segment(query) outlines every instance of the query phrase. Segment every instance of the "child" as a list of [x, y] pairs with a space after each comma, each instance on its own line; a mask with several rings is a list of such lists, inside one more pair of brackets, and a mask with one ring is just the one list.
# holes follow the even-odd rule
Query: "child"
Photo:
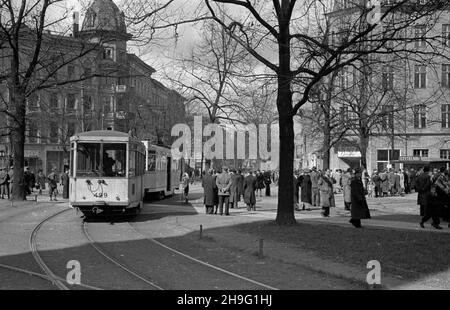
[[375, 187], [375, 182], [374, 184], [373, 180], [369, 179], [368, 183], [367, 184], [367, 188], [368, 196], [369, 198], [373, 198], [373, 195]]

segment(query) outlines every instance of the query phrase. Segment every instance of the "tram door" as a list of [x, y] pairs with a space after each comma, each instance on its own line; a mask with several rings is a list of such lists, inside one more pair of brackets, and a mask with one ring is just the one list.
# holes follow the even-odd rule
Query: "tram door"
[[167, 169], [166, 173], [167, 177], [167, 189], [166, 189], [169, 193], [171, 190], [171, 166], [172, 162], [171, 157], [167, 157]]

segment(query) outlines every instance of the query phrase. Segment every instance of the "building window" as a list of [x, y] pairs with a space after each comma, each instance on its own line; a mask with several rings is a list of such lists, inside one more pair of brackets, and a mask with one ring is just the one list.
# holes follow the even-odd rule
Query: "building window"
[[73, 65], [69, 65], [67, 68], [67, 71], [68, 79], [71, 80], [75, 78], [75, 67]]
[[59, 107], [58, 101], [58, 97], [57, 93], [51, 93], [50, 96], [50, 108], [53, 109], [58, 109]]
[[111, 112], [112, 112], [111, 103], [111, 98], [109, 97], [103, 97], [102, 102], [103, 106], [103, 110], [105, 114]]
[[450, 64], [443, 64], [442, 67], [442, 87], [446, 88], [450, 88]]
[[443, 24], [442, 27], [442, 32], [443, 42], [444, 46], [450, 46], [450, 24]]
[[29, 109], [33, 110], [37, 109], [39, 105], [38, 104], [38, 96], [35, 94], [31, 94], [27, 99], [27, 104]]
[[92, 72], [91, 68], [86, 68], [85, 67], [84, 72], [83, 78], [85, 79], [84, 82], [84, 83], [88, 85], [92, 84], [93, 77], [92, 79], [91, 75], [92, 77]]
[[391, 90], [393, 89], [394, 75], [394, 68], [391, 66], [383, 66], [382, 73], [382, 85], [383, 91]]
[[419, 26], [415, 26], [415, 39], [416, 39], [415, 43], [415, 47], [418, 48], [425, 48], [426, 46], [426, 37], [425, 39], [426, 33], [426, 26], [424, 25], [417, 25]]
[[415, 66], [414, 81], [414, 87], [417, 88], [426, 88], [427, 73], [427, 69], [425, 65], [417, 65]]
[[414, 149], [413, 152], [413, 156], [426, 157], [428, 157], [428, 149]]
[[382, 115], [381, 123], [382, 121], [382, 128], [385, 130], [387, 130], [394, 127], [394, 122], [393, 115], [394, 117], [393, 110], [393, 106], [391, 105], [384, 105], [382, 108], [381, 117]]
[[441, 114], [442, 124], [442, 128], [450, 128], [450, 104], [442, 104], [441, 107]]
[[400, 156], [400, 150], [396, 149], [395, 148], [393, 152], [392, 149], [386, 150], [388, 149], [380, 149], [378, 150], [377, 151], [377, 167], [378, 171], [384, 171], [391, 160], [398, 160]]
[[119, 97], [117, 103], [117, 111], [124, 111], [124, 112], [128, 111], [127, 102], [126, 98], [122, 97]]
[[418, 105], [413, 108], [414, 120], [414, 128], [426, 128], [426, 106], [424, 105]]
[[92, 102], [92, 97], [89, 95], [84, 95], [83, 98], [83, 106], [84, 112], [88, 112], [92, 111], [93, 107]]
[[68, 94], [67, 97], [67, 109], [69, 112], [74, 111], [75, 111], [76, 107], [76, 99], [75, 94]]
[[105, 47], [103, 51], [103, 59], [108, 59], [113, 60], [113, 51], [114, 51], [112, 47]]
[[27, 127], [28, 127], [28, 142], [31, 143], [37, 143], [38, 133], [38, 127], [36, 121], [32, 120], [30, 120]]
[[58, 124], [56, 122], [52, 122], [50, 123], [49, 132], [49, 139], [50, 143], [58, 143]]
[[440, 152], [440, 158], [443, 159], [450, 159], [450, 149], [441, 149]]
[[348, 121], [349, 115], [349, 107], [347, 106], [341, 106], [340, 109], [341, 122], [344, 123]]
[[71, 136], [72, 137], [76, 132], [76, 123], [68, 123], [67, 132], [67, 139], [65, 140], [69, 140]]
[[340, 71], [339, 76], [339, 84], [342, 89], [348, 89], [349, 87], [349, 73], [347, 68], [344, 68]]

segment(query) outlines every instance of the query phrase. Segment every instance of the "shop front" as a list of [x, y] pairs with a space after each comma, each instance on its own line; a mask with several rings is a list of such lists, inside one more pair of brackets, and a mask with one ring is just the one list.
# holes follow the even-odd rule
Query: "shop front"
[[439, 169], [442, 167], [449, 169], [450, 167], [450, 159], [444, 159], [427, 157], [413, 156], [400, 156], [398, 160], [393, 160], [392, 163], [395, 164], [403, 164], [403, 169], [408, 170], [412, 169], [419, 170], [425, 166], [430, 166], [431, 170], [435, 169]]

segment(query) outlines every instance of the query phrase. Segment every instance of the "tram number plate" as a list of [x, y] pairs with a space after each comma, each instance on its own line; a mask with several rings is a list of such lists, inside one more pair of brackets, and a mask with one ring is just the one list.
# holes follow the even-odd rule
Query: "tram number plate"
[[107, 196], [107, 193], [94, 193], [94, 195], [93, 193], [94, 197], [99, 198], [107, 198], [108, 194]]

